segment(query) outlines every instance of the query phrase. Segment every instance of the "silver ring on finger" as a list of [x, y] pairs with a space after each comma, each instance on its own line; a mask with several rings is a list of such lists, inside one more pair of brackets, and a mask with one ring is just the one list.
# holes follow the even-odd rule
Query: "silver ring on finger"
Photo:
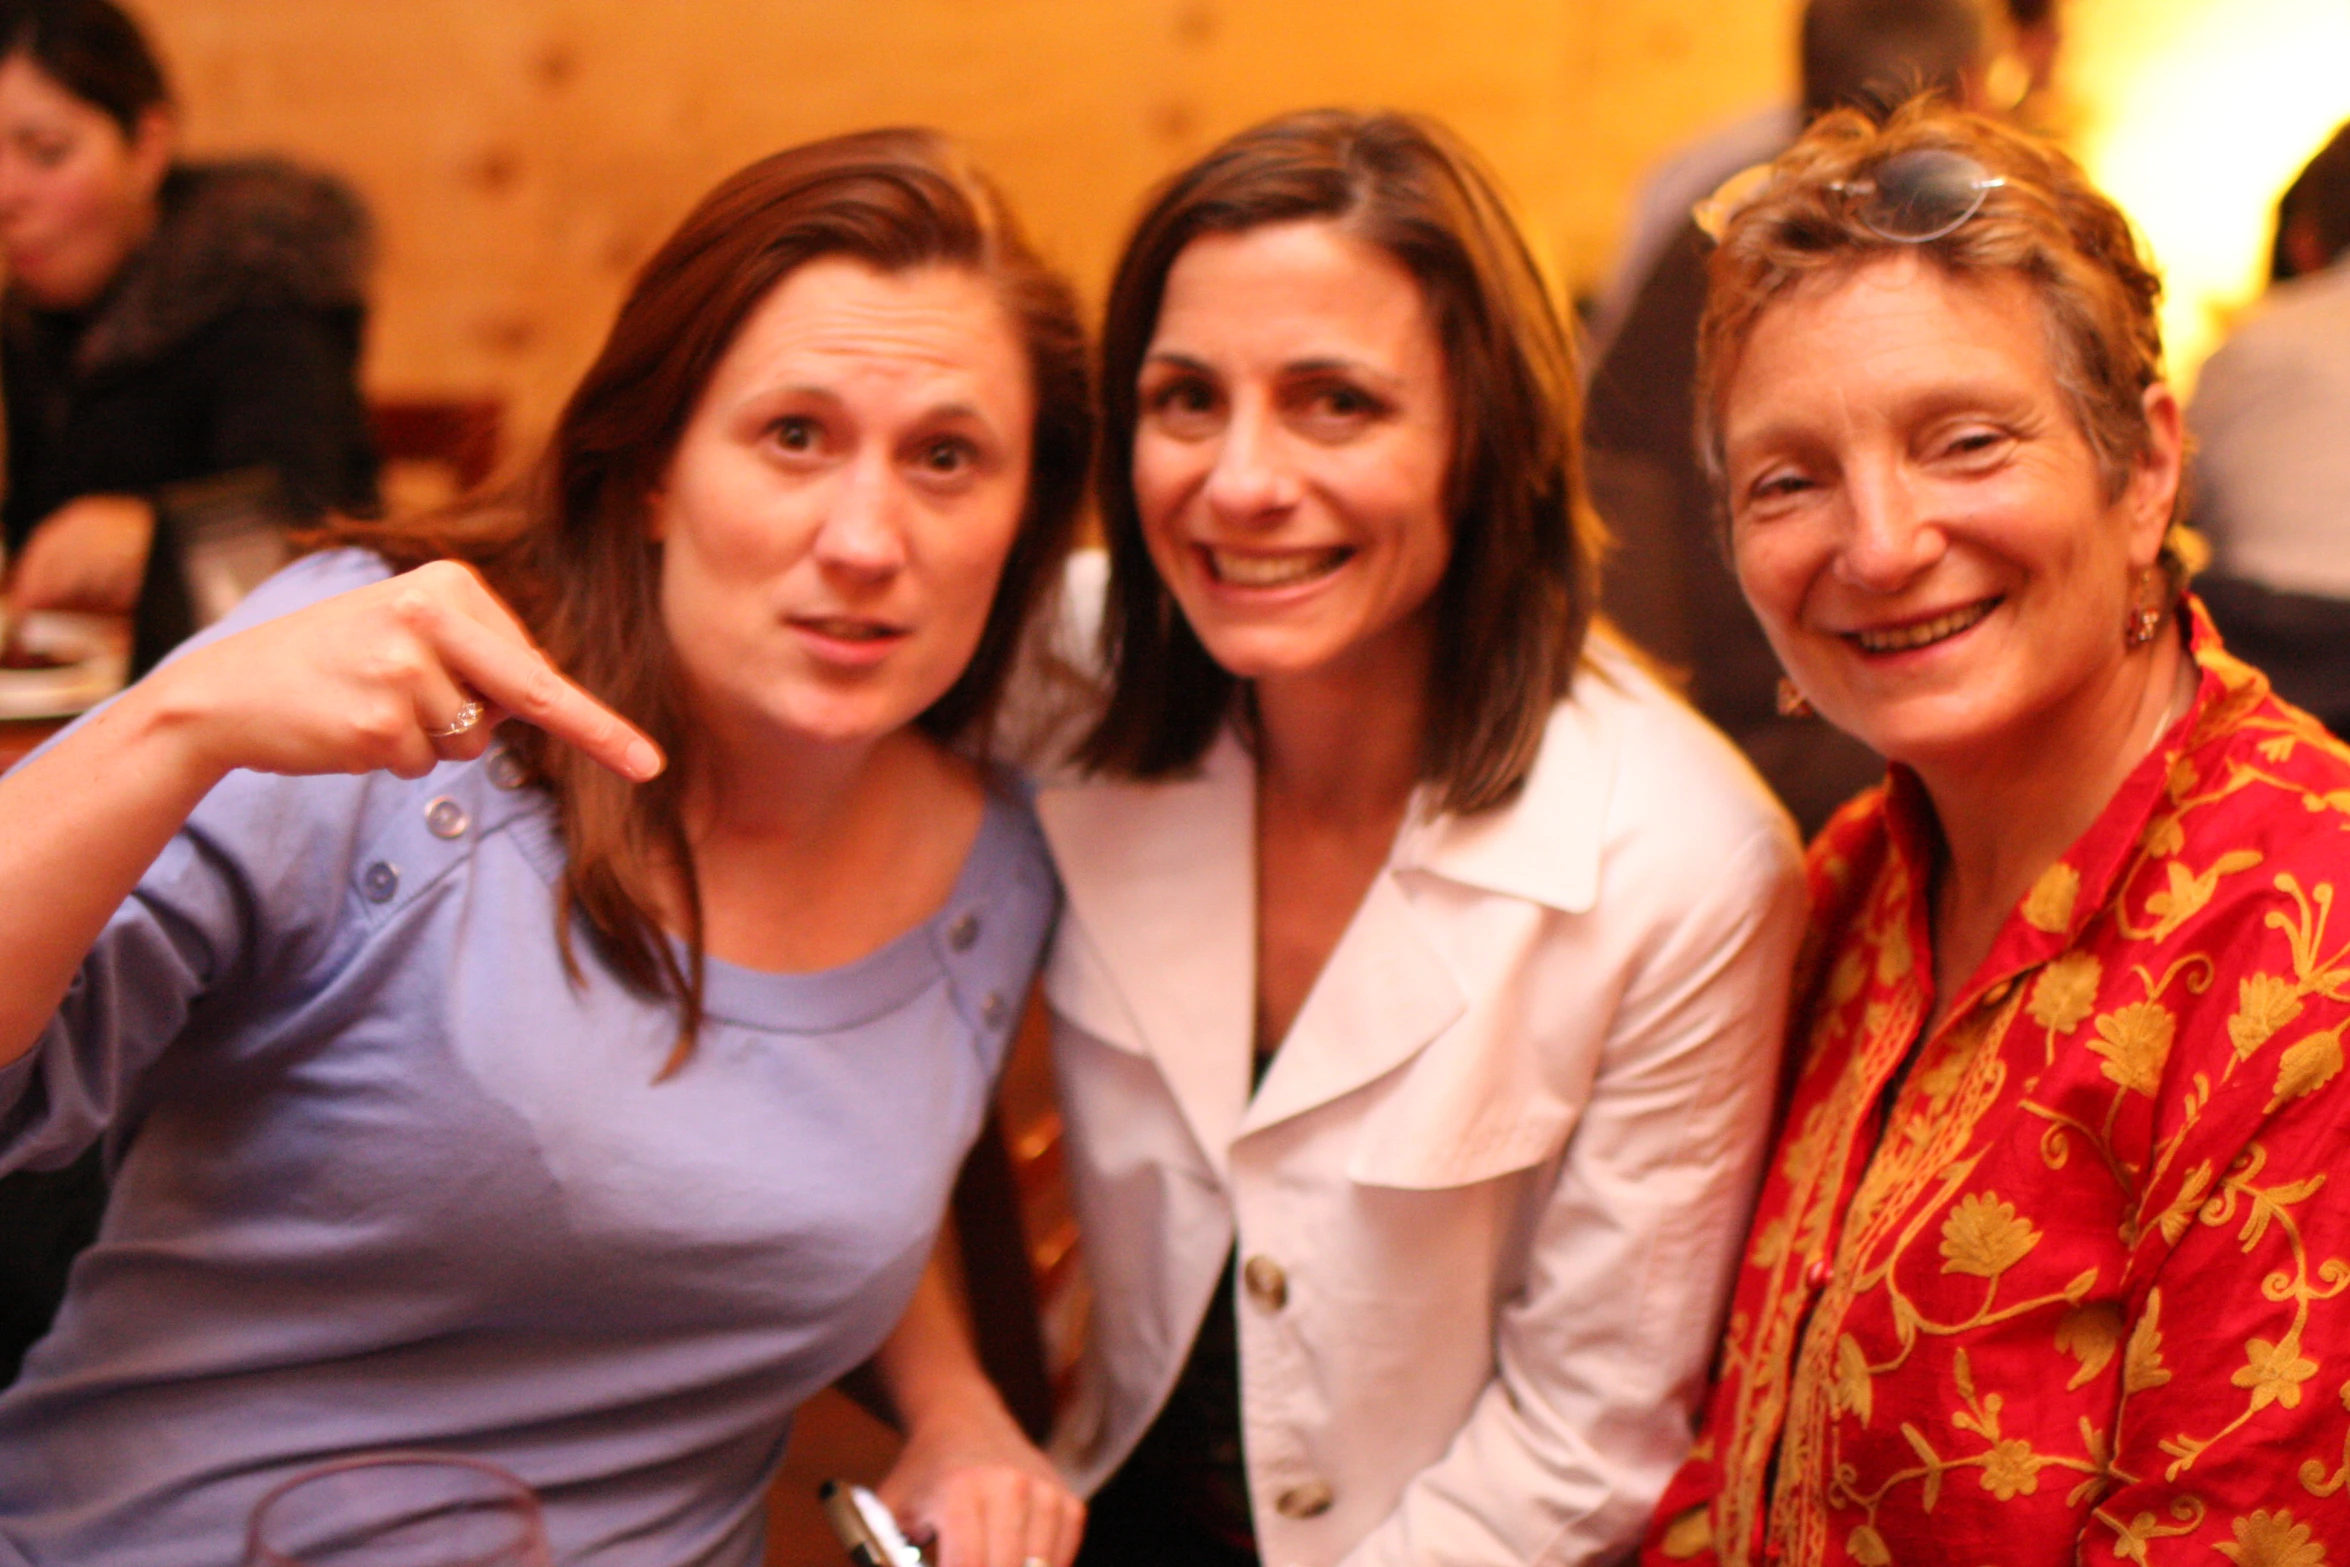
[[446, 725], [426, 729], [427, 736], [436, 740], [452, 739], [467, 734], [479, 724], [486, 710], [483, 701], [468, 697]]

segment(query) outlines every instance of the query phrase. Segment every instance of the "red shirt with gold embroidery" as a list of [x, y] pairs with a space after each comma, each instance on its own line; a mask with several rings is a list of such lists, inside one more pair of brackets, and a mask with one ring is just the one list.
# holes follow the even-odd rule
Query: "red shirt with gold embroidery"
[[1927, 900], [1936, 842], [1924, 793], [1906, 772], [1846, 808], [1812, 847], [1813, 932], [1795, 1021], [1802, 1048], [1785, 1131], [1768, 1172], [1701, 1438], [1651, 1525], [1646, 1563], [2236, 1563], [2240, 1567], [2350, 1567], [2350, 1083], [2343, 1074], [2350, 973], [2350, 894], [2350, 751], [2269, 695], [2264, 677], [2227, 655], [2194, 606], [2197, 702], [2009, 917], [1985, 962], [1909, 1060], [1934, 1001]]

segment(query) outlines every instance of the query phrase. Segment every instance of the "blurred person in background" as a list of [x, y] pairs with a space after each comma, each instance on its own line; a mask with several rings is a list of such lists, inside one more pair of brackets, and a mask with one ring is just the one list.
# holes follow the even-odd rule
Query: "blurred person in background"
[[[1779, 713], [1774, 699], [1778, 669], [1723, 557], [1718, 507], [1697, 453], [1693, 384], [1708, 242], [1683, 205], [1675, 229], [1590, 377], [1584, 426], [1594, 497], [1618, 544], [1605, 575], [1604, 608], [1625, 634], [1669, 668], [1686, 672], [1689, 700], [1744, 749], [1808, 834], [1817, 830], [1835, 806], [1877, 777], [1882, 763], [1859, 743], [1807, 715]], [[1923, 86], [1963, 103], [1979, 103], [1995, 37], [1977, 0], [1810, 0], [1801, 20], [1802, 118], [1812, 118], [1840, 106], [1895, 103]], [[1798, 129], [1791, 114], [1783, 140], [1720, 176], [1777, 155]]]
[[134, 673], [144, 671], [197, 625], [180, 539], [158, 521], [176, 485], [242, 474], [261, 487], [253, 503], [293, 522], [373, 505], [376, 464], [357, 381], [369, 240], [362, 209], [341, 183], [276, 161], [175, 162], [175, 114], [164, 71], [134, 22], [109, 0], [0, 0], [0, 247], [8, 281], [0, 309], [0, 369], [7, 406], [7, 602], [17, 611], [67, 607], [127, 614], [134, 618]]
[[2215, 620], [2237, 648], [2266, 668], [2280, 694], [2311, 710], [2338, 733], [2350, 733], [2350, 124], [2344, 125], [2303, 169], [2277, 205], [2273, 286], [2201, 369], [2189, 420], [2196, 444], [2193, 519], [2213, 549], [2212, 574], [2203, 591]]
[[[85, 609], [132, 615], [134, 672], [144, 670], [195, 627], [183, 542], [157, 516], [177, 486], [230, 476], [263, 528], [373, 503], [375, 464], [356, 382], [367, 230], [356, 201], [337, 183], [273, 162], [176, 164], [173, 103], [160, 64], [132, 20], [108, 0], [0, 0], [0, 251], [7, 277], [0, 303], [0, 394], [6, 401], [6, 610]], [[71, 1261], [94, 1233], [106, 1193], [96, 1151], [69, 1169], [0, 1177], [0, 1386], [53, 1316]]]
[[[1616, 647], [1589, 637], [1597, 538], [1579, 490], [1572, 357], [1559, 317], [1488, 175], [1448, 132], [1415, 118], [1330, 111], [1292, 114], [1240, 133], [1167, 182], [1148, 203], [1114, 273], [1103, 336], [1106, 706], [1073, 766], [1041, 783], [1037, 809], [1068, 895], [1047, 974], [1070, 1168], [1096, 1311], [1053, 1454], [1091, 1503], [1083, 1560], [1107, 1567], [1576, 1562], [1620, 1556], [1683, 1450], [1774, 1096], [1787, 967], [1800, 917], [1787, 824], [1735, 752]], [[900, 1473], [884, 1494], [925, 1498], [925, 1476]]]
[[1726, 218], [1700, 340], [1705, 446], [1726, 498], [1736, 572], [1798, 694], [1893, 763], [1888, 781], [1842, 810], [1811, 847], [1812, 926], [1797, 987], [1787, 1119], [1763, 1189], [1705, 1422], [1653, 1525], [1646, 1561], [1914, 1567], [2205, 1562], [2313, 1567], [2350, 1553], [2350, 1194], [2340, 1183], [2350, 1112], [2341, 1036], [2350, 1023], [2338, 894], [2350, 880], [2350, 753], [2224, 648], [2190, 592], [2181, 517], [2182, 413], [2163, 376], [2158, 283], [2122, 213], [2046, 143], [1927, 100], [1878, 123], [1854, 111], [1821, 119]]
[[[57, 1164], [103, 1136], [119, 1169], [104, 1227], [0, 1408], [0, 1562], [158, 1567], [239, 1561], [256, 1499], [307, 1466], [384, 1449], [424, 1448], [504, 1465], [539, 1494], [556, 1561], [756, 1567], [769, 1488], [798, 1403], [877, 1351], [915, 1289], [963, 1154], [979, 1128], [1058, 899], [1025, 795], [985, 760], [1004, 674], [1074, 529], [1093, 429], [1083, 335], [1070, 289], [1028, 250], [994, 188], [935, 133], [887, 130], [809, 144], [752, 164], [707, 195], [644, 267], [527, 483], [448, 514], [341, 530], [349, 543], [284, 570], [223, 621], [0, 783], [0, 1166]], [[949, 1535], [948, 1561], [1066, 1563], [1078, 1531], [1074, 1503], [1011, 1556]], [[882, 1379], [918, 1433], [928, 1388], [884, 1350]], [[983, 1383], [956, 1395], [1009, 1425]]]

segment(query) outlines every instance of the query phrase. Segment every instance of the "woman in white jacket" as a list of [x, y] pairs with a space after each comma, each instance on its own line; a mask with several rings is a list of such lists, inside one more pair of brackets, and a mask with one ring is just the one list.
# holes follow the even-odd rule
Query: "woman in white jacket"
[[1401, 116], [1323, 112], [1288, 116], [1235, 137], [1157, 192], [1114, 275], [1104, 336], [1107, 705], [1067, 775], [1046, 780], [1036, 804], [1068, 898], [1047, 973], [1072, 1172], [1096, 1306], [1078, 1397], [1052, 1441], [1063, 1474], [1094, 1501], [1081, 1560], [1106, 1564], [1548, 1563], [1604, 1560], [1627, 1550], [1687, 1445], [1772, 1110], [1785, 984], [1801, 916], [1795, 845], [1782, 816], [1732, 750], [1626, 657], [1588, 639], [1598, 535], [1580, 495], [1570, 350], [1533, 265], [1485, 175], [1440, 128]]

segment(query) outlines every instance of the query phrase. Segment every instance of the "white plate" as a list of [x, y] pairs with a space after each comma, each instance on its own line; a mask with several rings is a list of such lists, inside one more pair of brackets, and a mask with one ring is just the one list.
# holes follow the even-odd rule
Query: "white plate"
[[56, 612], [40, 612], [24, 616], [18, 638], [24, 648], [62, 661], [57, 667], [31, 670], [0, 669], [0, 719], [16, 720], [67, 717], [80, 713], [120, 690], [126, 681], [129, 652], [127, 630], [121, 622], [106, 617]]

